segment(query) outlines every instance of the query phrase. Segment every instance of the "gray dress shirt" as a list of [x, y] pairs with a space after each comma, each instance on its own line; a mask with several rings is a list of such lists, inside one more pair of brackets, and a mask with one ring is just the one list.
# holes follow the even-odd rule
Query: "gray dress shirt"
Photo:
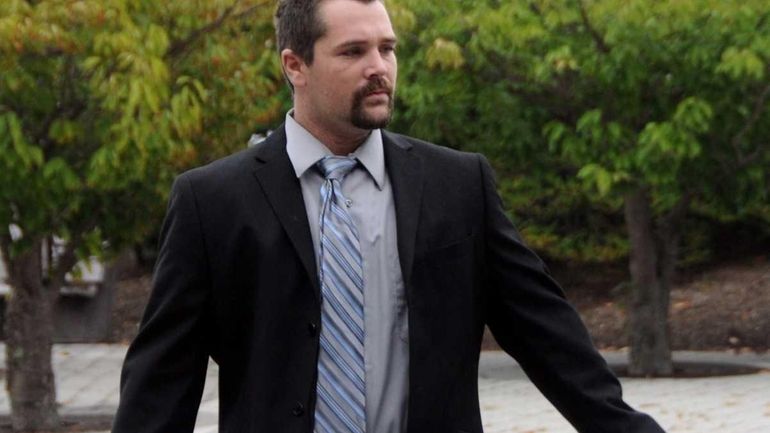
[[[349, 209], [358, 229], [363, 260], [364, 288], [364, 316], [365, 338], [364, 343], [367, 433], [402, 433], [406, 431], [408, 392], [408, 325], [406, 300], [397, 247], [395, 210], [391, 186], [385, 167], [381, 130], [374, 130], [360, 147], [350, 155], [358, 159], [360, 163], [342, 182], [343, 195], [349, 200]], [[318, 256], [321, 199], [319, 190], [324, 180], [314, 164], [323, 157], [332, 154], [327, 147], [294, 120], [290, 111], [286, 117], [287, 152], [300, 183], [317, 260]]]

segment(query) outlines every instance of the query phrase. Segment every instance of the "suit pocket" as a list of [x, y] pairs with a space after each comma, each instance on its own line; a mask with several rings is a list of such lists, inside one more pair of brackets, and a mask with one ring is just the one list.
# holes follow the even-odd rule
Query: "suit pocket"
[[433, 249], [426, 250], [415, 258], [412, 275], [412, 281], [416, 302], [430, 305], [433, 311], [445, 311], [460, 314], [459, 310], [469, 310], [473, 305], [475, 288], [477, 281], [477, 271], [474, 257], [475, 239], [473, 235], [468, 235], [463, 238]]
[[422, 265], [428, 265], [433, 264], [438, 266], [469, 255], [473, 252], [473, 245], [474, 235], [472, 233], [458, 240], [454, 240], [447, 242], [438, 242], [432, 243], [440, 245], [437, 247], [429, 247], [415, 256], [415, 262], [419, 262]]

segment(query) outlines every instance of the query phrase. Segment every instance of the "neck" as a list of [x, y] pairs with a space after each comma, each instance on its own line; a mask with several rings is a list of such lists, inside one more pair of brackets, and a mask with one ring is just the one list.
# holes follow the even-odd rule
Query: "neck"
[[335, 155], [347, 155], [355, 151], [367, 138], [371, 132], [371, 130], [360, 129], [352, 126], [348, 128], [330, 128], [327, 126], [322, 126], [310, 116], [304, 116], [301, 111], [299, 112], [295, 109], [293, 116], [294, 120], [298, 123], [323, 144]]

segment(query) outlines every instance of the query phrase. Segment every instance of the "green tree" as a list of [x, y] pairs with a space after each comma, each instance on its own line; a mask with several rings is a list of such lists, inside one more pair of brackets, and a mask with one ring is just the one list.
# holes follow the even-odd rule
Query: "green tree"
[[[401, 97], [406, 113], [398, 119], [405, 128], [454, 147], [496, 149], [532, 178], [523, 185], [535, 185], [538, 194], [555, 185], [558, 191], [573, 190], [578, 179], [581, 192], [596, 196], [590, 201], [605, 208], [622, 207], [627, 231], [632, 289], [630, 316], [631, 373], [642, 375], [670, 375], [672, 371], [667, 325], [669, 295], [685, 214], [694, 211], [720, 217], [757, 217], [770, 220], [768, 201], [770, 154], [769, 137], [770, 7], [763, 1], [685, 0], [670, 2], [652, 0], [492, 1], [473, 2], [461, 0], [431, 4], [410, 0], [397, 1], [394, 16], [406, 37], [403, 44]], [[572, 180], [553, 173], [577, 174]]]
[[[199, 2], [157, 2], [146, 0], [39, 1], [7, 0], [0, 3], [0, 247], [12, 290], [7, 303], [6, 339], [7, 384], [11, 399], [13, 429], [20, 431], [54, 431], [59, 425], [51, 360], [52, 326], [51, 309], [67, 274], [79, 258], [118, 250], [155, 230], [172, 177], [182, 169], [233, 150], [235, 145], [245, 146], [249, 130], [265, 128], [279, 117], [285, 96], [280, 95], [281, 78], [273, 60], [271, 15], [273, 6], [268, 0], [214, 0]], [[55, 235], [67, 241], [65, 250], [55, 263], [45, 264], [41, 258], [41, 246]]]

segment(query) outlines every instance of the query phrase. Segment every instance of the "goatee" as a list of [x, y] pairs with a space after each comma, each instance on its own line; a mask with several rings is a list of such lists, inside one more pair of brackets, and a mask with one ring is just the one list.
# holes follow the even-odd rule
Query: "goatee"
[[[389, 124], [392, 117], [393, 107], [393, 87], [384, 77], [376, 77], [371, 80], [365, 86], [354, 93], [351, 109], [351, 123], [358, 128], [367, 130], [383, 128]], [[369, 95], [376, 92], [384, 92], [388, 95], [388, 108], [386, 116], [377, 117], [369, 115], [365, 110], [363, 104], [364, 99]]]

